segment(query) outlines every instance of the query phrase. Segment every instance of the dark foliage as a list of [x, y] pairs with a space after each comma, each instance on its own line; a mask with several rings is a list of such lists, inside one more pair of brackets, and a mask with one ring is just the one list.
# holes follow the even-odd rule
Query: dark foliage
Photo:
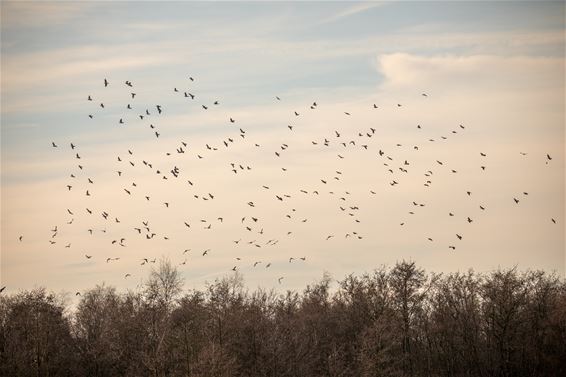
[[410, 262], [402, 262], [389, 269], [381, 268], [362, 276], [348, 276], [333, 290], [329, 276], [299, 293], [278, 294], [261, 290], [249, 294], [238, 274], [212, 283], [203, 291], [182, 292], [182, 282], [176, 270], [168, 262], [164, 262], [151, 275], [143, 290], [120, 295], [113, 287], [100, 286], [83, 293], [77, 307], [71, 311], [55, 296], [41, 289], [0, 297], [0, 375], [7, 376], [313, 376], [566, 376], [566, 283], [555, 276], [537, 271], [520, 273], [513, 269], [484, 274], [470, 272], [445, 275], [428, 274]]

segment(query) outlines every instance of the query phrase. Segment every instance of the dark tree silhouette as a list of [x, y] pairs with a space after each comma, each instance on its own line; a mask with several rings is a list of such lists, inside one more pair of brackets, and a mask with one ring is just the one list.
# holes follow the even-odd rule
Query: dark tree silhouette
[[237, 272], [208, 284], [205, 290], [183, 292], [181, 275], [169, 261], [162, 260], [138, 291], [119, 293], [112, 287], [101, 285], [82, 293], [77, 307], [67, 308], [63, 299], [42, 289], [0, 296], [0, 376], [273, 376], [282, 377], [313, 376], [563, 376], [566, 372], [566, 283], [555, 275], [537, 271], [498, 270], [488, 274], [470, 272], [441, 275], [428, 274], [413, 262], [401, 261], [391, 268], [382, 267], [361, 276], [350, 275], [335, 284], [328, 274], [301, 292], [247, 291], [242, 276]]
[[45, 289], [36, 289], [31, 291], [19, 293], [9, 297], [2, 296], [0, 300], [0, 317], [1, 321], [0, 342], [0, 370], [2, 375], [9, 376], [26, 376], [75, 375], [78, 371], [75, 364], [77, 360], [73, 351], [74, 346], [69, 319], [64, 316], [64, 306], [54, 295], [46, 293]]

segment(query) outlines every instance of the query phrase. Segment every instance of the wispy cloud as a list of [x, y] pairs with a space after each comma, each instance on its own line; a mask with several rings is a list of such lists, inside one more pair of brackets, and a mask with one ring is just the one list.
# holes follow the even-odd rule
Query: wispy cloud
[[342, 10], [327, 18], [322, 20], [319, 24], [326, 24], [335, 22], [352, 16], [358, 14], [368, 11], [368, 10], [387, 5], [387, 3], [380, 1], [373, 2], [369, 2], [359, 3]]
[[96, 2], [76, 1], [78, 2], [48, 1], [4, 1], [1, 3], [2, 15], [2, 28], [16, 28], [20, 27], [33, 28], [44, 27], [50, 25], [62, 24], [74, 19], [79, 15], [86, 12], [96, 6]]
[[152, 52], [143, 52], [143, 45], [127, 44], [116, 46], [100, 46], [74, 47], [37, 52], [26, 53], [8, 57], [4, 61], [2, 80], [3, 91], [16, 91], [31, 86], [35, 86], [57, 81], [64, 77], [67, 78], [99, 72], [111, 72], [124, 69], [134, 69], [171, 61], [174, 57]]

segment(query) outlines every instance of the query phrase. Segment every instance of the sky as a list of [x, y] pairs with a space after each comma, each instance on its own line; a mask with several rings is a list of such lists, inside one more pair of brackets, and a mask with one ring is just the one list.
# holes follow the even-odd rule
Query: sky
[[329, 273], [335, 280], [408, 259], [431, 272], [490, 271], [500, 268], [539, 269], [565, 276], [564, 212], [564, 2], [92, 2], [1, 2], [1, 228], [0, 283], [8, 293], [43, 286], [58, 292], [80, 292], [103, 282], [123, 290], [139, 288], [156, 261], [165, 258], [178, 267], [187, 288], [201, 289], [209, 281], [240, 272], [249, 288], [300, 289]]

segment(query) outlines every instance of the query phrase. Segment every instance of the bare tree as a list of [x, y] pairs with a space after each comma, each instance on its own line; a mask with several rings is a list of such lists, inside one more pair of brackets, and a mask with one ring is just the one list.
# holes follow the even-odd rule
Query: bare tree
[[162, 258], [157, 268], [152, 268], [148, 281], [146, 283], [146, 290], [145, 292], [146, 298], [151, 304], [169, 311], [175, 299], [181, 292], [183, 284], [183, 280], [180, 275], [176, 267], [173, 266], [169, 259]]
[[1, 375], [10, 376], [39, 376], [61, 375], [65, 370], [72, 374], [76, 369], [69, 321], [63, 315], [64, 308], [55, 296], [47, 293], [44, 289], [36, 289], [31, 291], [19, 293], [9, 298], [1, 298], [2, 304], [0, 304], [2, 324], [2, 344], [0, 348], [0, 367]]
[[75, 314], [74, 331], [78, 348], [85, 368], [90, 376], [102, 376], [118, 372], [119, 343], [117, 337], [119, 332], [115, 331], [121, 314], [120, 309], [120, 299], [113, 288], [102, 285], [83, 293]]
[[171, 336], [172, 339], [170, 349], [176, 356], [177, 371], [186, 376], [192, 376], [200, 354], [209, 340], [207, 336], [206, 328], [206, 324], [208, 316], [205, 305], [205, 296], [200, 292], [194, 291], [180, 299], [179, 304], [172, 313], [171, 318], [172, 331]]
[[397, 315], [401, 337], [401, 347], [403, 370], [407, 374], [411, 375], [415, 373], [415, 365], [416, 357], [421, 355], [415, 351], [421, 351], [414, 348], [420, 344], [416, 341], [420, 335], [416, 328], [417, 323], [423, 316], [424, 305], [429, 289], [433, 286], [432, 282], [428, 280], [424, 270], [418, 268], [414, 262], [401, 261], [397, 263], [391, 271], [388, 279], [392, 298], [393, 307]]
[[143, 315], [146, 319], [148, 326], [148, 347], [142, 360], [154, 376], [166, 375], [168, 370], [172, 367], [172, 360], [171, 355], [165, 352], [166, 344], [170, 326], [170, 316], [175, 300], [181, 292], [183, 281], [177, 269], [168, 259], [162, 258], [157, 268], [152, 268], [149, 278], [145, 285]]

